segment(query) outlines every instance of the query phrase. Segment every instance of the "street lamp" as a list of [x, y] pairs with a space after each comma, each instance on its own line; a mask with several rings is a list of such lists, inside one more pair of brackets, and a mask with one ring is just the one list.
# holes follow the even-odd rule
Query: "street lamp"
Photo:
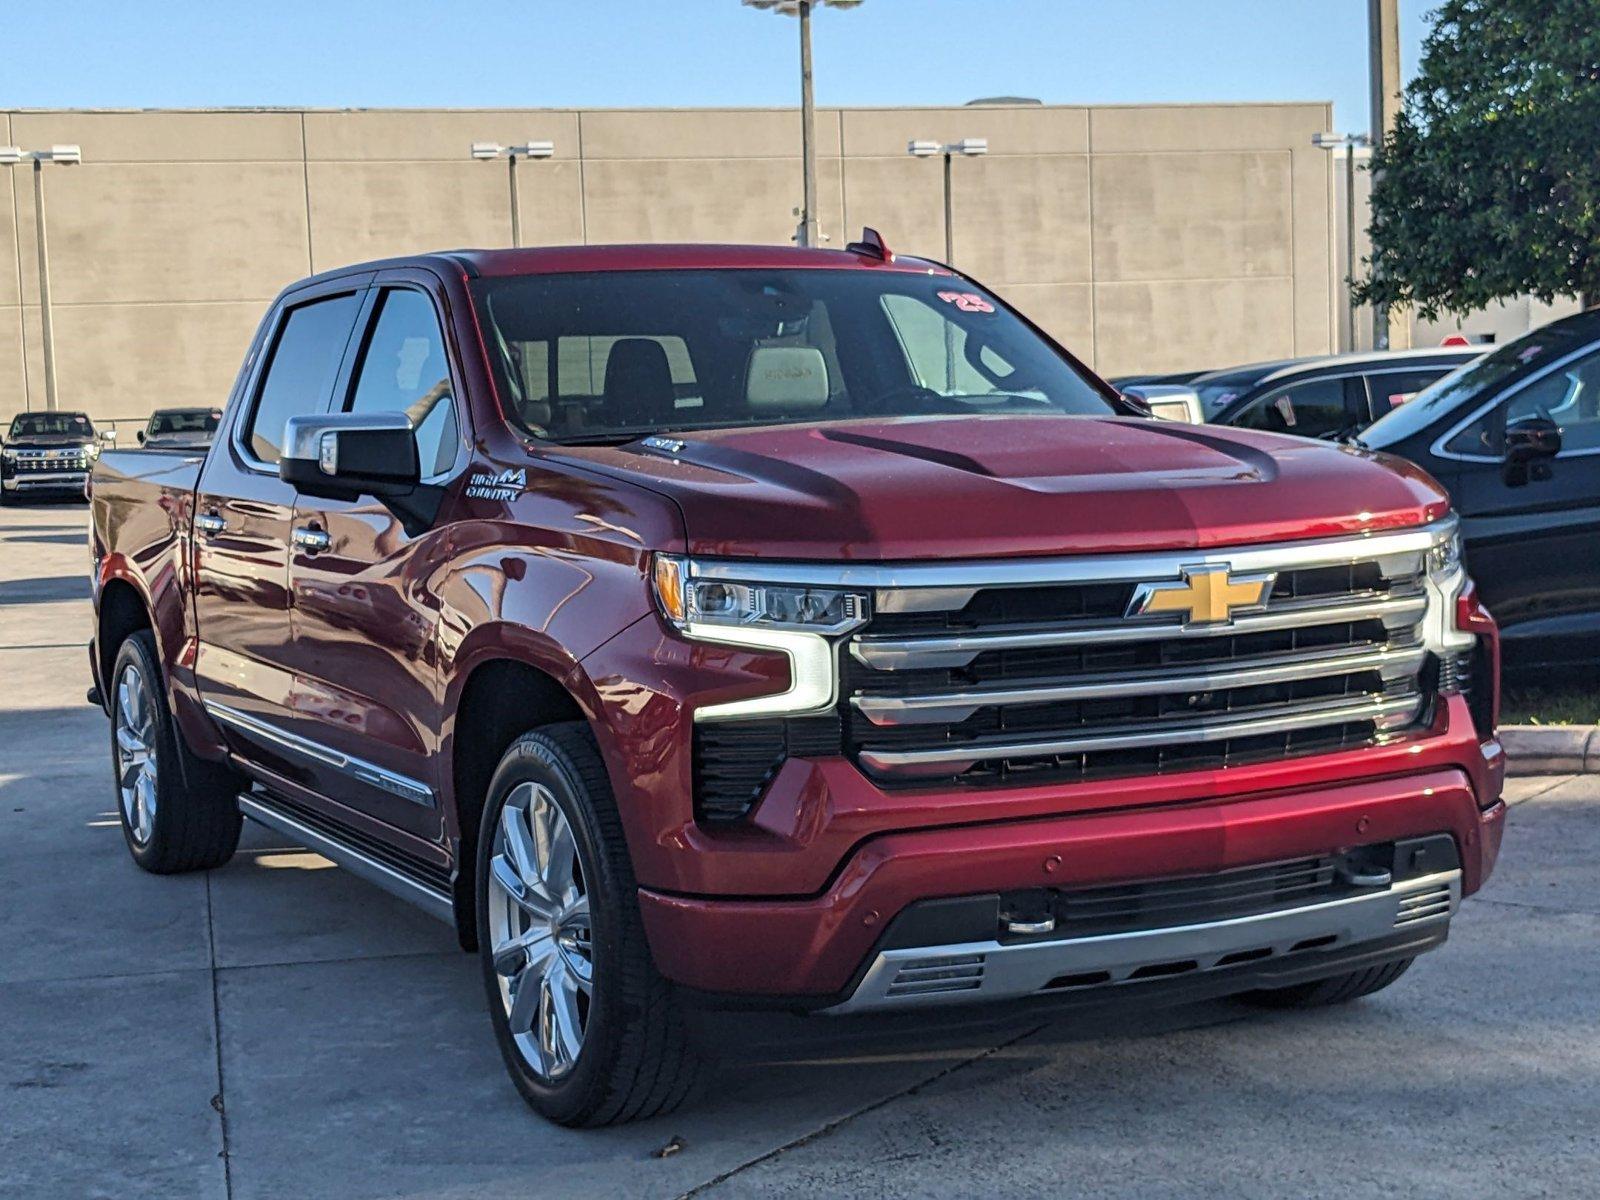
[[799, 246], [814, 246], [820, 243], [817, 214], [815, 128], [810, 22], [812, 9], [818, 5], [843, 9], [857, 7], [863, 0], [743, 0], [744, 5], [799, 18], [801, 59], [803, 194], [801, 221], [795, 238]]
[[955, 142], [943, 143], [933, 140], [913, 140], [908, 143], [908, 154], [918, 158], [929, 158], [943, 155], [943, 184], [945, 261], [948, 266], [953, 262], [953, 220], [952, 161], [955, 156], [976, 157], [988, 154], [988, 143], [986, 138], [965, 138]]
[[512, 243], [513, 247], [521, 247], [520, 211], [517, 172], [516, 167], [519, 158], [547, 159], [554, 155], [554, 142], [544, 140], [513, 146], [503, 146], [498, 142], [476, 141], [471, 144], [471, 157], [476, 160], [492, 160], [504, 156], [508, 161], [508, 168]]
[[1371, 147], [1372, 138], [1365, 134], [1344, 134], [1326, 132], [1314, 134], [1311, 145], [1329, 152], [1344, 149], [1346, 157], [1346, 239], [1347, 291], [1350, 320], [1350, 349], [1355, 349], [1356, 318], [1358, 307], [1354, 298], [1354, 283], [1356, 260], [1356, 243], [1355, 152], [1356, 147]]
[[43, 163], [53, 162], [69, 165], [82, 163], [81, 148], [75, 144], [56, 144], [47, 149], [32, 151], [13, 146], [0, 147], [0, 165], [16, 166], [26, 161], [32, 163], [42, 339], [47, 411], [54, 411], [58, 408], [57, 385], [55, 361], [43, 176]]

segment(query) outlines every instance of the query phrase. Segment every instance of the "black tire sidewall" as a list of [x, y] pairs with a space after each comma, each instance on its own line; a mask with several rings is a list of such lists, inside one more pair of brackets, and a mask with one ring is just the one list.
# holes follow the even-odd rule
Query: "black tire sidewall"
[[[539, 1113], [560, 1124], [580, 1122], [604, 1092], [616, 1054], [622, 1023], [624, 956], [620, 905], [627, 899], [606, 855], [599, 823], [577, 766], [560, 746], [536, 731], [520, 737], [505, 754], [491, 781], [482, 817], [476, 856], [476, 909], [480, 961], [493, 1028], [507, 1069], [520, 1093]], [[583, 1046], [573, 1070], [554, 1083], [541, 1079], [525, 1061], [510, 1032], [493, 964], [488, 905], [489, 868], [499, 816], [511, 791], [527, 781], [548, 787], [573, 831], [591, 909], [593, 984]]]

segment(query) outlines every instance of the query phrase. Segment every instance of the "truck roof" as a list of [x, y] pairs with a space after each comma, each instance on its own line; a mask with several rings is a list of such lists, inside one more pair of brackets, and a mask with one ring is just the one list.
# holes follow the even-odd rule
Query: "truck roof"
[[679, 244], [665, 243], [543, 247], [511, 249], [456, 249], [353, 264], [324, 272], [313, 278], [334, 278], [351, 273], [408, 266], [443, 266], [449, 263], [475, 277], [490, 277], [618, 271], [701, 269], [869, 269], [924, 273], [953, 274], [947, 266], [925, 259], [895, 254], [885, 261], [871, 254], [839, 249], [818, 249], [756, 244]]

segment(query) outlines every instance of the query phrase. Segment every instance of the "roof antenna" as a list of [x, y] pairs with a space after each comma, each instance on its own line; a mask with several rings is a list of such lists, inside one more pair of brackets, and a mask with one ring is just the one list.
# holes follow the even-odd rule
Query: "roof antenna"
[[861, 240], [847, 244], [846, 251], [864, 256], [875, 258], [887, 264], [895, 261], [894, 252], [890, 250], [877, 230], [870, 227], [864, 227]]

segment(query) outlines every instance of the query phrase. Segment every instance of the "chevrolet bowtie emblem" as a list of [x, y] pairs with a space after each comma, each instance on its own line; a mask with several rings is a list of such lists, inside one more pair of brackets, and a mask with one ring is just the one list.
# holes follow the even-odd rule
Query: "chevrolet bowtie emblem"
[[1276, 577], [1273, 573], [1234, 576], [1225, 565], [1184, 568], [1182, 581], [1145, 582], [1138, 585], [1127, 609], [1127, 616], [1155, 615], [1166, 613], [1182, 613], [1186, 624], [1216, 624], [1228, 622], [1236, 611], [1260, 608], [1265, 604]]

